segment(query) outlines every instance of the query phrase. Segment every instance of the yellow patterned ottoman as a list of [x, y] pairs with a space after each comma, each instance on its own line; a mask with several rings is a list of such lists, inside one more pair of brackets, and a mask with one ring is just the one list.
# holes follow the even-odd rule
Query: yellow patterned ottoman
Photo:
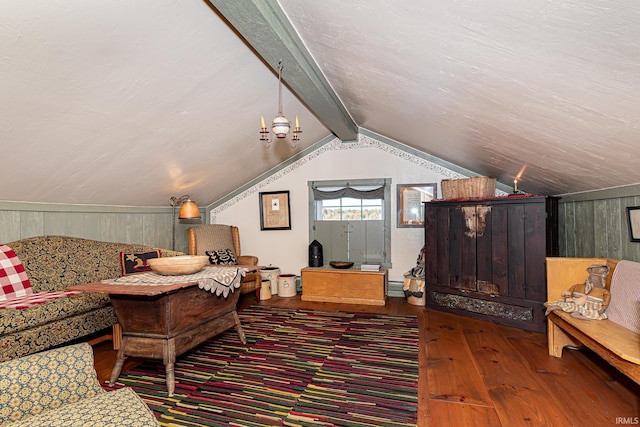
[[157, 421], [148, 407], [132, 389], [126, 388], [110, 392], [104, 391], [99, 383], [94, 369], [93, 350], [89, 344], [82, 343], [46, 351], [0, 363], [0, 426], [97, 426], [158, 426]]

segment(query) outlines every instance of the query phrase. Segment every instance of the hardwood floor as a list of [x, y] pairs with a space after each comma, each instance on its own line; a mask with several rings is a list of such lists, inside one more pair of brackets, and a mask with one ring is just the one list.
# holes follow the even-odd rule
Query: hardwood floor
[[[240, 297], [239, 309], [257, 304], [285, 307], [417, 315], [420, 323], [419, 374], [419, 426], [488, 426], [492, 427], [533, 426], [595, 426], [640, 424], [640, 386], [630, 381], [589, 351], [565, 349], [563, 358], [559, 359], [547, 356], [546, 334], [527, 331], [431, 310], [408, 304], [404, 298], [389, 298], [385, 307], [300, 301], [300, 296], [288, 298], [275, 297], [257, 303], [251, 294]], [[101, 382], [108, 380], [116, 356], [109, 341], [94, 345], [96, 371]], [[134, 359], [127, 359], [123, 371], [139, 362]]]

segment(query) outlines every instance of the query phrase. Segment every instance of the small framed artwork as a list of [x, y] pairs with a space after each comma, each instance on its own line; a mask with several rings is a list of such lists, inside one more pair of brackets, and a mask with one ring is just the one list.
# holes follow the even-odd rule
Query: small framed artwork
[[627, 207], [627, 215], [629, 231], [630, 239], [633, 242], [640, 242], [640, 205], [635, 207]]
[[437, 183], [424, 183], [422, 184], [398, 184], [397, 187], [397, 227], [414, 227], [416, 228], [424, 226], [424, 211], [423, 202], [427, 202], [433, 199], [437, 198]]
[[259, 192], [260, 210], [260, 226], [261, 230], [290, 230], [291, 228], [289, 191], [278, 191], [274, 192]]

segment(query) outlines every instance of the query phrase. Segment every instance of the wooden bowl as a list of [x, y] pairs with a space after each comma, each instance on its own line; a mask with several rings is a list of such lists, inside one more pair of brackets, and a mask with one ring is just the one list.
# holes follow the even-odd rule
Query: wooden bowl
[[166, 257], [155, 258], [147, 260], [147, 264], [151, 267], [152, 271], [161, 275], [184, 275], [197, 273], [205, 267], [209, 262], [209, 256], [185, 255], [184, 256]]
[[353, 262], [337, 261], [332, 261], [328, 264], [334, 268], [339, 269], [346, 269], [351, 268], [354, 264]]

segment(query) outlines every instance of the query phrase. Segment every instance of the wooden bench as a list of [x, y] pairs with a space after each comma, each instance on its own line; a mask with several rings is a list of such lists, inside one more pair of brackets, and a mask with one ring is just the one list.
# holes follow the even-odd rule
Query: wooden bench
[[[640, 335], [610, 320], [585, 320], [574, 318], [570, 314], [556, 309], [548, 315], [548, 345], [549, 355], [556, 357], [561, 357], [564, 346], [586, 346], [635, 382], [640, 384]], [[547, 301], [554, 301], [560, 299], [562, 291], [568, 289], [574, 284], [583, 283], [588, 275], [587, 268], [594, 264], [608, 265], [611, 269], [606, 282], [607, 289], [611, 289], [613, 273], [619, 261], [606, 258], [554, 258], [546, 258], [547, 264]], [[610, 306], [614, 303], [613, 298]]]

